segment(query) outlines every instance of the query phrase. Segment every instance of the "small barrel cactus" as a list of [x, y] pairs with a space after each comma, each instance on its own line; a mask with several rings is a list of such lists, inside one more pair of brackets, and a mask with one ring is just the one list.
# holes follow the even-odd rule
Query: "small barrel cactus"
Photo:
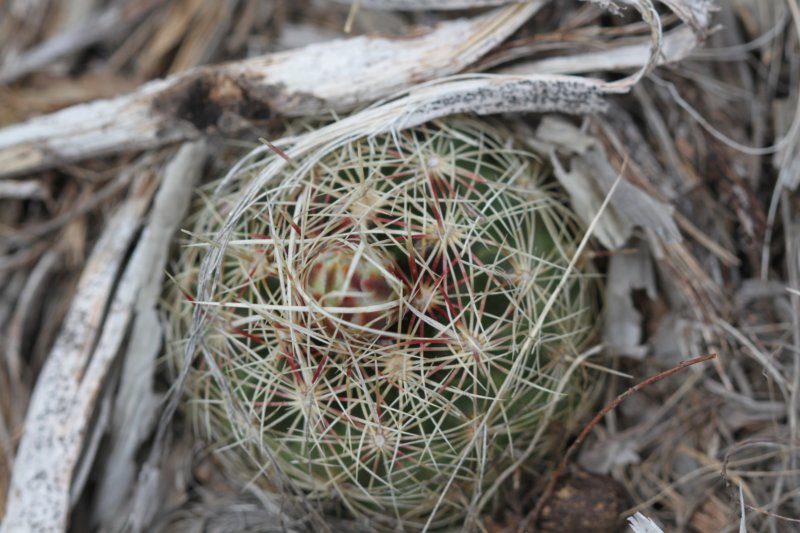
[[[194, 359], [187, 392], [192, 422], [238, 477], [270, 487], [278, 473], [307, 493], [383, 529], [435, 527], [456, 523], [520, 453], [550, 418], [568, 415], [568, 405], [554, 392], [590, 335], [596, 312], [596, 277], [584, 271], [566, 271], [583, 235], [561, 192], [535, 156], [516, 147], [509, 132], [497, 124], [455, 118], [388, 135], [358, 139], [316, 156], [314, 164], [295, 163], [293, 179], [262, 191], [234, 221], [233, 234], [222, 244], [213, 239], [231, 209], [232, 198], [258, 170], [258, 165], [243, 166], [222, 194], [206, 199], [193, 215], [192, 245], [185, 248], [175, 270], [176, 284], [167, 301], [172, 317], [171, 360], [180, 366], [195, 307], [201, 305], [206, 316], [200, 334], [207, 353]], [[198, 267], [205, 249], [224, 246], [210, 298], [195, 302]], [[580, 372], [570, 377], [580, 393]], [[245, 417], [229, 412], [233, 403]]]

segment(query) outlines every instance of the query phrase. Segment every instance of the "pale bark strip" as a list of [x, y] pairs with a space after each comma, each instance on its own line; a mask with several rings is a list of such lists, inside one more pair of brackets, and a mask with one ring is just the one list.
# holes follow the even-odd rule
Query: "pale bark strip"
[[[656, 199], [640, 188], [627, 181], [623, 181], [620, 185], [612, 205], [614, 209], [632, 225], [652, 230], [660, 237], [668, 242], [680, 242], [682, 238], [680, 231], [672, 217], [673, 207]], [[614, 177], [619, 172], [609, 162], [606, 154], [600, 150], [593, 150], [572, 159], [574, 167], [582, 170], [585, 175], [590, 175], [600, 187], [603, 193], [610, 188]]]
[[335, 111], [349, 111], [358, 105], [375, 101], [419, 83], [459, 72], [480, 58], [504, 40], [545, 4], [547, 0], [536, 0], [496, 10], [474, 19], [462, 19], [440, 24], [420, 38], [391, 39], [368, 36], [311, 45], [297, 51], [290, 51], [229, 65], [229, 72], [246, 80], [252, 95], [261, 96], [260, 92], [278, 90], [277, 94], [268, 96], [274, 109], [284, 115], [295, 116], [315, 115]]
[[76, 106], [0, 130], [0, 177], [19, 174], [95, 156], [129, 150], [153, 148], [177, 141], [195, 138], [208, 129], [232, 130], [254, 121], [263, 121], [272, 115], [303, 116], [345, 111], [388, 96], [413, 84], [456, 73], [479, 58], [518, 28], [543, 5], [544, 0], [497, 9], [481, 17], [444, 22], [417, 36], [396, 38], [364, 36], [328, 42], [215, 67], [198, 68], [173, 77], [148, 83], [132, 94]]
[[657, 298], [655, 271], [652, 258], [645, 246], [636, 246], [633, 253], [612, 255], [610, 259], [607, 280], [604, 292], [603, 325], [603, 339], [606, 349], [617, 356], [626, 356], [641, 360], [649, 353], [648, 345], [642, 344], [644, 337], [643, 315], [634, 306], [634, 291], [643, 288], [651, 299]]
[[183, 147], [167, 167], [148, 224], [142, 233], [141, 239], [126, 276], [135, 278], [139, 287], [134, 304], [135, 317], [124, 357], [119, 389], [112, 419], [111, 449], [101, 481], [96, 516], [100, 522], [107, 524], [110, 531], [120, 530], [125, 517], [123, 501], [128, 497], [136, 475], [135, 456], [143, 440], [148, 439], [156, 420], [160, 396], [153, 391], [156, 361], [161, 349], [163, 327], [160, 322], [156, 308], [159, 299], [168, 257], [169, 246], [188, 208], [195, 184], [200, 177], [205, 156], [205, 143], [193, 143]]
[[401, 114], [392, 121], [391, 126], [397, 129], [412, 127], [437, 118], [456, 113], [472, 112], [483, 115], [510, 112], [563, 112], [571, 114], [590, 114], [606, 111], [606, 104], [602, 98], [602, 83], [597, 80], [578, 77], [547, 75], [543, 76], [516, 76], [476, 75], [460, 79], [455, 78], [415, 89], [409, 93]]
[[197, 130], [188, 123], [178, 128], [160, 130], [167, 121], [150, 110], [154, 97], [175, 83], [176, 79], [155, 81], [144, 85], [134, 94], [75, 106], [16, 125], [8, 126], [0, 131], [0, 177], [15, 175], [72, 161], [87, 157], [131, 149], [151, 148], [197, 135]]
[[[346, 118], [305, 134], [276, 141], [272, 145], [284, 147], [290, 159], [299, 160], [309, 154], [327, 153], [334, 146], [341, 146], [356, 138], [394, 132], [456, 113], [493, 114], [507, 112], [561, 112], [569, 114], [588, 114], [604, 112], [607, 108], [602, 91], [604, 83], [598, 80], [572, 76], [545, 75], [541, 76], [509, 76], [486, 74], [474, 74], [449, 77], [415, 87], [394, 99], [363, 110]], [[268, 164], [259, 164], [261, 171], [238, 205], [243, 205], [252, 199], [253, 195], [263, 192], [287, 165], [287, 161], [279, 157], [273, 157]], [[222, 181], [219, 189], [224, 188], [241, 167], [256, 159], [273, 154], [271, 146], [259, 146], [234, 166]], [[318, 156], [309, 155], [304, 163], [305, 168], [312, 165]]]
[[627, 519], [632, 532], [635, 533], [663, 533], [659, 526], [651, 519], [647, 517], [640, 512], [638, 512]]
[[[124, 203], [110, 221], [87, 262], [65, 323], [49, 355], [36, 383], [26, 417], [24, 432], [17, 451], [7, 503], [7, 513], [0, 529], [1, 533], [14, 533], [22, 531], [59, 532], [66, 530], [69, 507], [69, 497], [72, 474], [80, 455], [88, 421], [85, 416], [86, 404], [91, 402], [86, 393], [94, 394], [98, 385], [89, 381], [96, 377], [91, 357], [102, 326], [106, 306], [126, 252], [135, 234], [148, 200], [147, 195], [138, 195]], [[87, 365], [92, 375], [86, 373]]]
[[[555, 149], [551, 149], [549, 155], [550, 162], [553, 166], [553, 174], [569, 195], [571, 206], [584, 222], [596, 213], [604, 198], [602, 190], [593, 177], [593, 172], [585, 173], [585, 167], [565, 169]], [[615, 250], [621, 248], [631, 235], [634, 227], [630, 222], [612, 207], [603, 214], [597, 225], [595, 236], [606, 249]]]

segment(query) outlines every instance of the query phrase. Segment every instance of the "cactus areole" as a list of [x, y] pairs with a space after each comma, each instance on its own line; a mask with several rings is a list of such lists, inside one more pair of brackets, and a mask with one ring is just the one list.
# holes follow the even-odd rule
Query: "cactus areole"
[[[552, 419], [567, 416], [584, 372], [573, 364], [590, 335], [596, 310], [597, 278], [588, 271], [567, 271], [583, 232], [559, 189], [536, 157], [516, 146], [509, 131], [496, 124], [455, 118], [388, 135], [356, 139], [288, 166], [232, 217], [231, 207], [248, 182], [277, 156], [242, 164], [223, 192], [203, 202], [190, 220], [193, 245], [185, 247], [175, 271], [176, 286], [167, 300], [172, 316], [170, 358], [179, 369], [191, 330], [200, 331], [187, 389], [188, 413], [201, 436], [218, 449], [220, 457], [233, 476], [278, 491], [278, 479], [287, 480], [309, 496], [382, 529], [457, 526], [500, 475], [536, 442], [530, 461], [545, 446], [540, 429]], [[222, 250], [208, 298], [195, 299], [202, 256], [211, 249]], [[223, 242], [216, 237], [226, 218], [234, 227]]]

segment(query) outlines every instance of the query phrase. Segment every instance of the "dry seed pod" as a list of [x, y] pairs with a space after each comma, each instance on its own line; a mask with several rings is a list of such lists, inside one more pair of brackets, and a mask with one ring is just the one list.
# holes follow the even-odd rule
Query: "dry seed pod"
[[[207, 351], [191, 370], [187, 396], [195, 428], [216, 447], [235, 476], [270, 487], [276, 467], [311, 496], [342, 505], [351, 515], [368, 518], [376, 528], [420, 528], [430, 519], [434, 528], [462, 521], [475, 494], [486, 490], [552, 415], [566, 417], [575, 404], [554, 393], [570, 364], [589, 338], [595, 314], [596, 276], [572, 271], [545, 317], [539, 316], [565, 274], [582, 234], [578, 221], [536, 157], [514, 146], [510, 132], [494, 123], [451, 119], [388, 135], [358, 139], [317, 155], [312, 163], [299, 162], [248, 204], [225, 245], [213, 241], [237, 194], [260, 167], [246, 164], [222, 193], [203, 203], [193, 216], [195, 246], [186, 247], [174, 273], [178, 286], [167, 299], [173, 320], [171, 358], [179, 366], [196, 304], [184, 294], [195, 294], [200, 257], [209, 246], [224, 246], [201, 336]], [[565, 389], [574, 400], [584, 386], [577, 371]], [[224, 390], [246, 418], [231, 415]], [[209, 356], [221, 370], [222, 383], [209, 371]]]

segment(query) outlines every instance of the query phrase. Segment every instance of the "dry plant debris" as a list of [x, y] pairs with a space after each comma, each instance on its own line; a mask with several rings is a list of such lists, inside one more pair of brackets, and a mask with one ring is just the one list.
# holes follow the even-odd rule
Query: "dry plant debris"
[[[172, 251], [165, 236], [182, 216], [179, 200], [150, 200], [173, 197], [169, 183], [219, 179], [260, 136], [295, 160], [342, 136], [382, 135], [456, 113], [512, 113], [515, 134], [551, 166], [583, 222], [595, 220], [599, 244], [590, 255], [608, 276], [602, 328], [590, 366], [601, 351], [610, 370], [606, 397], [587, 407], [587, 418], [635, 382], [699, 353], [717, 352], [718, 360], [649, 386], [606, 415], [577, 454], [580, 467], [622, 484], [634, 504], [624, 511], [644, 531], [795, 531], [800, 517], [800, 195], [800, 8], [796, 0], [543, 1], [511, 6], [499, 1], [459, 0], [431, 8], [430, 2], [392, 0], [331, 3], [240, 0], [222, 3], [187, 0], [0, 0], [0, 406], [0, 517], [3, 533], [40, 525], [55, 530], [198, 530], [370, 530], [369, 525], [300, 505], [301, 495], [278, 503], [256, 487], [245, 488], [221, 475], [214, 459], [185, 438], [175, 398], [155, 360], [163, 351], [155, 300], [161, 291], [163, 266], [141, 270], [142, 262], [162, 266]], [[474, 524], [495, 531], [512, 531], [524, 521], [541, 490], [531, 472], [556, 468], [553, 463], [519, 464]], [[286, 131], [285, 114], [329, 121], [339, 119], [314, 132]], [[31, 465], [44, 467], [53, 484], [38, 493], [23, 485]], [[313, 61], [347, 58], [355, 69], [315, 70]], [[207, 144], [189, 165], [183, 144], [203, 138]], [[598, 210], [618, 174], [623, 178], [602, 214]], [[47, 425], [60, 408], [72, 418]]]

